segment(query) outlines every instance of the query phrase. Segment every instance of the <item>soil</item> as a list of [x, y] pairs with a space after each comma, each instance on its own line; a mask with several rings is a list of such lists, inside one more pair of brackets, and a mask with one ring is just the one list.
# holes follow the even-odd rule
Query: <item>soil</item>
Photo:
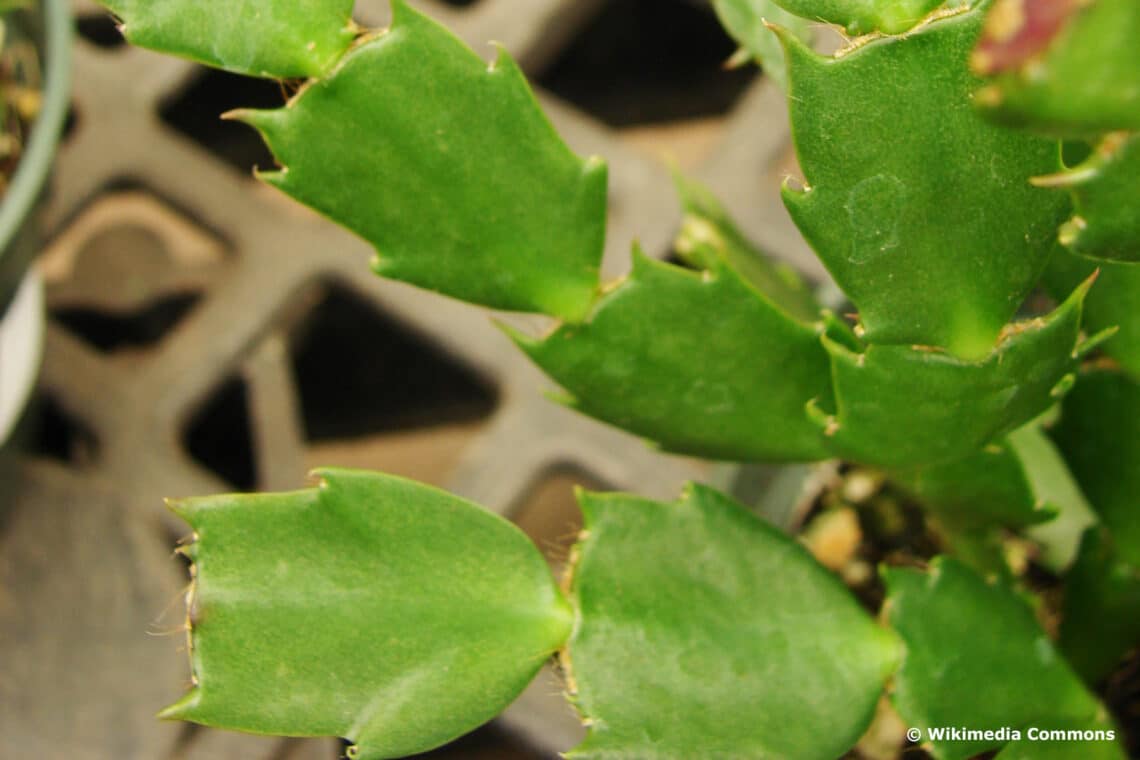
[[[946, 552], [949, 544], [938, 526], [917, 503], [891, 487], [877, 472], [846, 466], [821, 492], [805, 515], [798, 534], [820, 562], [838, 574], [872, 615], [880, 614], [886, 591], [876, 568], [881, 565], [924, 567], [935, 555]], [[1035, 561], [1035, 546], [1017, 536], [1009, 534], [997, 537], [1004, 560], [1018, 586], [1038, 599], [1036, 610], [1041, 626], [1055, 638], [1060, 620], [1063, 588], [1062, 580]], [[1125, 657], [1114, 672], [1095, 691], [1112, 712], [1130, 757], [1140, 757], [1140, 649]], [[930, 757], [923, 749], [904, 740], [904, 725], [885, 699], [867, 736], [845, 758], [852, 760], [887, 760], [898, 757], [919, 760]]]
[[[21, 18], [27, 11], [23, 8], [8, 9], [0, 15], [0, 199], [4, 195], [21, 158], [28, 133], [42, 105], [42, 73], [39, 53], [35, 45], [22, 34], [23, 26]], [[0, 2], [0, 11], [13, 4]]]

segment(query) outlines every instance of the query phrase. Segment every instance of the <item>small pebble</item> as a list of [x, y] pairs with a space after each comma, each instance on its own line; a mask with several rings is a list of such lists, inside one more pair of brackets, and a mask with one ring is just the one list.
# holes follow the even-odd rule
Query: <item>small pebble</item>
[[802, 540], [820, 563], [834, 571], [839, 571], [851, 562], [863, 538], [857, 515], [852, 507], [840, 507], [822, 513], [813, 519], [802, 534]]
[[843, 483], [842, 492], [843, 498], [850, 503], [857, 505], [865, 503], [879, 491], [882, 485], [882, 477], [867, 470], [855, 470], [847, 475]]

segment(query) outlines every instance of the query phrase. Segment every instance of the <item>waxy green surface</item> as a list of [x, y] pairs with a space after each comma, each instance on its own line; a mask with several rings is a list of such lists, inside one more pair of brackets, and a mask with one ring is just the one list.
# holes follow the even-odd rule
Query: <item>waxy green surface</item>
[[[1072, 727], [1096, 722], [1104, 711], [1055, 648], [1024, 602], [1002, 583], [989, 584], [959, 562], [948, 558], [937, 558], [928, 572], [893, 567], [883, 571], [888, 591], [885, 607], [888, 622], [903, 639], [907, 651], [894, 678], [893, 703], [906, 724], [926, 731], [931, 727], [964, 727], [975, 729]], [[928, 743], [935, 756], [943, 760], [962, 760], [1001, 746], [1002, 742], [941, 741]]]
[[786, 69], [783, 50], [777, 37], [765, 24], [780, 25], [805, 41], [811, 40], [811, 22], [786, 11], [773, 0], [713, 0], [713, 6], [722, 25], [744, 50], [763, 67], [764, 74], [786, 88]]
[[791, 14], [815, 21], [821, 21], [842, 26], [849, 34], [860, 35], [878, 31], [888, 34], [899, 34], [912, 28], [931, 11], [944, 4], [947, 0], [774, 0]]
[[1094, 688], [1118, 666], [1124, 655], [1140, 643], [1140, 564], [1121, 557], [1109, 530], [1102, 528], [1089, 531], [1084, 538], [1076, 564], [1066, 577], [1066, 590], [1058, 646], [1078, 673]]
[[941, 464], [892, 472], [891, 479], [937, 516], [942, 524], [953, 531], [976, 531], [998, 526], [1021, 528], [1049, 520], [1054, 515], [1035, 497], [1026, 465], [1007, 437], [992, 443], [966, 457]]
[[[1135, 42], [1140, 36], [1140, 4], [1134, 0], [1096, 0], [1092, 2], [1068, 2], [1072, 13], [1056, 34], [1031, 47], [1031, 55], [1011, 55], [1002, 48], [1025, 44], [1022, 37], [1033, 32], [1018, 31], [1017, 22], [1030, 18], [1026, 13], [998, 18], [1001, 8], [995, 5], [991, 28], [1006, 42], [993, 45], [984, 41], [972, 59], [974, 69], [980, 74], [995, 74], [991, 82], [977, 94], [977, 103], [990, 117], [1011, 124], [1065, 137], [1091, 136], [1114, 130], [1140, 130], [1140, 49]], [[1026, 0], [1047, 10], [1062, 3]]]
[[1090, 334], [1115, 327], [1116, 333], [1103, 343], [1103, 351], [1135, 376], [1140, 376], [1140, 265], [1101, 261], [1096, 262], [1060, 249], [1051, 260], [1043, 281], [1054, 298], [1063, 298], [1077, 285], [1094, 272], [1099, 272], [1094, 286], [1085, 299], [1083, 327]]
[[1056, 143], [995, 126], [980, 117], [971, 104], [976, 82], [965, 62], [983, 21], [981, 9], [934, 21], [905, 36], [875, 39], [836, 59], [821, 57], [785, 34], [793, 137], [808, 186], [803, 192], [785, 187], [784, 200], [796, 224], [859, 311], [867, 341], [941, 347], [970, 360], [986, 355], [1043, 270], [1068, 204], [1066, 197], [1029, 184], [1028, 179], [1061, 168]]
[[1092, 281], [1086, 281], [1051, 315], [1014, 326], [989, 356], [978, 362], [967, 362], [943, 352], [893, 345], [871, 345], [859, 350], [825, 337], [823, 342], [831, 357], [837, 408], [833, 411], [814, 403], [811, 414], [826, 436], [828, 448], [838, 456], [895, 470], [950, 462], [971, 455], [988, 443], [1037, 417], [1055, 403], [1070, 384], [1080, 354], [1096, 343], [1080, 341], [1081, 304]]
[[584, 316], [595, 294], [605, 232], [606, 166], [598, 160], [581, 161], [565, 146], [539, 108], [520, 70], [505, 51], [490, 66], [445, 29], [411, 9], [401, 0], [394, 0], [392, 28], [354, 47], [328, 77], [312, 82], [281, 110], [240, 112], [232, 115], [258, 128], [283, 168], [260, 177], [367, 239], [379, 251], [373, 267], [378, 274], [496, 309], [540, 312], [573, 321]]
[[820, 327], [795, 321], [740, 278], [726, 263], [712, 262], [715, 269], [699, 272], [656, 261], [635, 251], [631, 275], [602, 297], [583, 324], [564, 324], [540, 340], [512, 332], [513, 339], [530, 358], [570, 394], [563, 401], [579, 411], [645, 437], [669, 451], [727, 460], [815, 460], [827, 457], [821, 432], [805, 415], [804, 408], [812, 398], [830, 398], [828, 361], [819, 339]]
[[358, 760], [399, 757], [437, 747], [501, 713], [570, 634], [573, 615], [537, 549], [515, 526], [475, 505], [429, 487], [381, 474], [332, 469], [320, 471], [321, 487], [292, 493], [209, 497], [178, 502], [171, 507], [194, 527], [195, 541], [184, 550], [193, 563], [196, 577], [189, 604], [194, 688], [163, 715], [248, 732], [301, 736], [344, 736], [354, 743]]
[[1060, 723], [1050, 728], [1058, 730], [1093, 731], [1115, 736], [1116, 740], [1089, 739], [1066, 739], [1052, 740], [1040, 738], [1040, 734], [1034, 739], [1029, 739], [1026, 731], [1020, 741], [1011, 742], [995, 756], [993, 760], [1128, 760], [1127, 752], [1120, 742], [1122, 733], [1113, 723], [1110, 715], [1103, 713], [1087, 721], [1076, 721], [1066, 724]]
[[724, 264], [733, 269], [737, 275], [774, 304], [801, 322], [817, 322], [821, 316], [821, 308], [809, 286], [794, 268], [787, 264], [773, 260], [748, 240], [716, 197], [705, 186], [677, 174], [674, 182], [682, 203], [684, 215], [681, 229], [674, 246], [676, 253], [695, 269], [715, 270]]
[[852, 746], [868, 726], [884, 683], [898, 662], [897, 638], [874, 622], [836, 578], [819, 565], [800, 544], [711, 489], [692, 485], [676, 503], [660, 503], [621, 494], [580, 494], [586, 530], [573, 571], [572, 597], [581, 617], [569, 646], [570, 669], [577, 686], [576, 705], [591, 727], [587, 740], [568, 755], [575, 758], [666, 760], [721, 757], [778, 758], [833, 760]]
[[1059, 240], [1075, 253], [1094, 258], [1136, 263], [1140, 261], [1140, 135], [1114, 133], [1105, 137], [1091, 156], [1082, 164], [1064, 172], [1035, 179], [1036, 185], [1067, 190], [1071, 193], [1075, 208], [1074, 216], [1062, 226], [1059, 232]]
[[[877, 39], [831, 62], [786, 37], [795, 136], [811, 191], [785, 194], [793, 216], [861, 311], [867, 347], [825, 317], [826, 339], [802, 288], [759, 259], [715, 206], [688, 199], [690, 256], [707, 271], [692, 273], [637, 257], [631, 277], [599, 298], [597, 272], [604, 235], [605, 167], [572, 155], [543, 117], [517, 68], [504, 53], [491, 67], [446, 32], [396, 0], [393, 27], [358, 42], [346, 3], [277, 3], [269, 22], [251, 4], [112, 2], [133, 41], [245, 74], [313, 78], [284, 109], [237, 114], [260, 130], [284, 168], [264, 178], [375, 244], [379, 273], [485, 306], [546, 313], [568, 321], [543, 340], [518, 340], [577, 397], [575, 406], [680, 451], [734, 459], [816, 459], [835, 452], [870, 463], [909, 467], [961, 457], [1036, 416], [1066, 390], [1077, 359], [1081, 290], [1052, 318], [997, 338], [1040, 272], [1069, 200], [1026, 181], [1060, 168], [1052, 143], [991, 127], [976, 116], [964, 62], [977, 34], [980, 11], [936, 21], [903, 37]], [[588, 525], [575, 567], [572, 610], [529, 541], [503, 520], [442, 492], [387, 476], [329, 469], [321, 488], [289, 494], [200, 498], [175, 507], [195, 528], [196, 542], [186, 549], [198, 573], [190, 610], [195, 688], [165, 715], [261, 733], [348, 736], [359, 759], [397, 757], [437, 746], [498, 714], [566, 640], [578, 705], [590, 721], [590, 736], [575, 754], [600, 758], [687, 758], [710, 754], [832, 759], [848, 749], [867, 727], [882, 687], [900, 661], [899, 637], [872, 622], [845, 589], [798, 545], [717, 493], [696, 486], [674, 505], [617, 495], [582, 495]], [[888, 613], [909, 650], [895, 684], [898, 706], [912, 725], [1105, 725], [1104, 716], [1014, 595], [946, 561], [929, 576], [891, 569]], [[930, 0], [782, 0], [785, 7], [861, 30], [902, 31], [937, 3]], [[1089, 326], [1137, 320], [1130, 270], [1111, 269]], [[1100, 584], [1086, 599], [1111, 611], [1125, 599], [1110, 582], [1120, 565], [1091, 554], [1077, 570]], [[1136, 354], [1131, 321], [1106, 348], [1124, 364]], [[1042, 484], [1025, 465], [1005, 497], [1021, 500], [1026, 485], [1038, 503]], [[1102, 90], [1094, 119], [1118, 118]], [[941, 757], [966, 757], [961, 747], [938, 746]], [[1098, 231], [1121, 227], [1101, 210]], [[1084, 208], [1105, 208], [1085, 189]], [[1023, 502], [1010, 515], [1029, 521]]]
[[1098, 520], [1059, 453], [1036, 420], [967, 457], [944, 464], [891, 473], [891, 478], [935, 515], [953, 544], [968, 540], [988, 543], [998, 529], [1022, 529], [1040, 545], [1039, 562], [1059, 574], [1069, 567], [1075, 559], [1083, 531]]
[[1099, 521], [1068, 467], [1061, 453], [1039, 425], [1031, 423], [1011, 433], [1008, 439], [1020, 460], [1025, 463], [1027, 475], [1037, 504], [1055, 515], [1052, 519], [1031, 528], [1026, 533], [1041, 545], [1039, 560], [1045, 567], [1058, 574], [1062, 573], [1075, 561], [1082, 536], [1086, 529]]
[[352, 43], [357, 31], [351, 20], [354, 0], [274, 0], [270, 2], [234, 2], [230, 0], [99, 0], [122, 20], [124, 36], [133, 44], [192, 59], [204, 64], [247, 75], [277, 78], [319, 77], [331, 68]]
[[1084, 372], [1063, 403], [1061, 419], [1052, 432], [1078, 482], [1114, 540], [1117, 554], [1134, 566], [1140, 566], [1140, 380], [1123, 372], [1102, 369]]

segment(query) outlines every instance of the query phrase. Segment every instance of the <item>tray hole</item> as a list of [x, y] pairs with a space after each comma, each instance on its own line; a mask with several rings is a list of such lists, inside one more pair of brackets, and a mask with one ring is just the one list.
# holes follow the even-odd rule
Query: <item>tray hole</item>
[[574, 492], [577, 486], [593, 491], [608, 490], [600, 480], [574, 465], [557, 465], [541, 475], [527, 491], [513, 512], [513, 520], [520, 529], [529, 536], [553, 567], [561, 567], [565, 562], [582, 526], [582, 517]]
[[607, 4], [539, 80], [548, 89], [612, 126], [621, 127], [686, 120], [726, 113], [756, 75], [755, 66], [726, 71], [723, 65], [737, 47], [723, 30], [712, 11], [704, 5], [683, 0], [617, 0]]
[[156, 345], [190, 313], [201, 297], [195, 293], [167, 296], [136, 311], [118, 314], [91, 308], [76, 307], [61, 309], [53, 313], [54, 320], [101, 352], [110, 354], [126, 349], [141, 349]]
[[280, 85], [275, 82], [202, 67], [201, 72], [181, 94], [162, 106], [161, 118], [176, 130], [191, 138], [223, 161], [252, 177], [252, 167], [271, 169], [276, 165], [274, 158], [255, 130], [243, 124], [222, 120], [221, 114], [237, 108], [278, 108], [285, 103], [285, 95]]
[[42, 394], [33, 400], [28, 425], [28, 450], [31, 454], [72, 465], [83, 465], [94, 461], [97, 450], [97, 442], [93, 433], [63, 409], [56, 399], [49, 394]]
[[316, 305], [292, 335], [292, 355], [307, 437], [312, 441], [347, 439], [379, 433], [478, 421], [492, 414], [497, 402], [497, 390], [471, 369], [381, 313], [362, 298], [342, 288], [328, 285], [315, 292]]
[[253, 439], [249, 421], [248, 387], [241, 379], [231, 378], [221, 385], [194, 416], [186, 430], [184, 441], [187, 450], [193, 459], [239, 490], [252, 492], [257, 484], [257, 474], [253, 448]]
[[79, 16], [76, 22], [77, 30], [83, 38], [99, 47], [112, 49], [123, 46], [126, 42], [118, 27], [118, 23], [109, 13], [93, 13]]

